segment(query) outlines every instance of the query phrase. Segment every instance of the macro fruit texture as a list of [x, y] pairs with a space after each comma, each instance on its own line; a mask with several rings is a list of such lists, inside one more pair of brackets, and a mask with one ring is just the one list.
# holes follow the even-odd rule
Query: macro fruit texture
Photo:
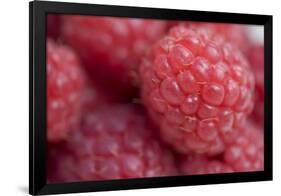
[[62, 28], [62, 36], [65, 42], [74, 48], [80, 56], [89, 74], [99, 78], [106, 83], [107, 83], [106, 88], [113, 88], [118, 93], [122, 92], [124, 94], [129, 92], [131, 88], [137, 86], [137, 72], [140, 61], [147, 48], [164, 34], [166, 29], [166, 22], [157, 20], [133, 19], [129, 19], [114, 17], [77, 16], [62, 16], [63, 23]]
[[174, 158], [170, 151], [155, 138], [153, 129], [156, 129], [148, 120], [142, 108], [136, 107], [129, 104], [117, 105], [105, 107], [97, 111], [87, 113], [83, 121], [82, 130], [78, 132], [73, 132], [67, 143], [61, 144], [61, 148], [50, 148], [49, 155], [49, 166], [50, 174], [48, 178], [50, 182], [66, 182], [86, 180], [104, 180], [109, 179], [134, 178], [160, 176], [169, 176], [177, 174], [177, 169], [174, 162]]
[[156, 43], [144, 60], [140, 68], [142, 97], [151, 117], [160, 127], [160, 134], [163, 140], [172, 146], [178, 153], [205, 153], [211, 155], [220, 154], [224, 149], [224, 144], [223, 135], [233, 128], [244, 126], [245, 120], [254, 107], [253, 103], [254, 87], [255, 83], [253, 74], [249, 65], [243, 54], [232, 44], [226, 41], [217, 33], [206, 27], [191, 26], [178, 25], [180, 26], [173, 27], [165, 37]]
[[258, 171], [264, 171], [264, 151], [263, 134], [260, 126], [256, 125], [251, 122], [247, 122], [247, 126], [244, 127], [230, 133], [225, 137], [226, 145], [225, 151], [221, 155], [214, 157], [209, 157], [202, 155], [192, 155], [182, 156], [179, 167], [181, 171], [185, 174], [189, 175], [200, 174], [223, 173], [237, 172]]
[[66, 46], [59, 45], [54, 42], [49, 38], [47, 41], [47, 131], [47, 137], [49, 141], [57, 141], [63, 139], [72, 131], [78, 128], [79, 122], [80, 122], [82, 101], [81, 98], [82, 91], [84, 87], [84, 73], [80, 66], [80, 62], [73, 50]]
[[47, 133], [48, 153], [47, 174], [49, 183], [55, 183], [168, 176], [260, 171], [264, 170], [264, 141], [262, 124], [264, 116], [263, 106], [264, 102], [264, 82], [263, 45], [256, 45], [248, 31], [251, 27], [245, 25], [186, 21], [176, 21], [95, 16], [63, 15], [55, 15], [49, 14], [47, 18]]

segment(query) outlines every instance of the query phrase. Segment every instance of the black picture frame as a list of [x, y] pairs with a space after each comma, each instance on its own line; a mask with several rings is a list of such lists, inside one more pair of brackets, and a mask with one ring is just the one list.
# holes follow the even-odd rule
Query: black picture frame
[[[42, 194], [74, 193], [81, 192], [134, 189], [145, 188], [166, 187], [194, 185], [259, 181], [272, 180], [272, 94], [272, 23], [273, 17], [270, 15], [259, 15], [217, 12], [197, 11], [166, 9], [102, 5], [71, 3], [38, 1], [29, 2], [29, 55], [29, 124], [30, 128], [29, 133], [29, 193], [33, 195]], [[219, 174], [213, 174], [189, 176], [158, 177], [150, 178], [99, 181], [85, 182], [79, 182], [56, 184], [47, 184], [46, 177], [46, 152], [47, 148], [46, 135], [46, 42], [46, 15], [49, 13], [90, 15], [147, 18], [174, 20], [186, 20], [230, 23], [247, 24], [264, 25], [264, 39], [265, 43], [264, 48], [265, 60], [265, 104], [264, 109], [265, 113], [264, 126], [264, 156], [265, 160], [264, 165], [264, 171], [254, 172]]]

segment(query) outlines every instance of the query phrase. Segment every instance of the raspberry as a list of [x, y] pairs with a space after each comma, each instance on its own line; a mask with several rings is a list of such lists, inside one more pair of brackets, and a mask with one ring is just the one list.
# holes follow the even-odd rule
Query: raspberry
[[188, 175], [208, 174], [219, 173], [227, 173], [234, 172], [234, 171], [230, 166], [223, 162], [223, 161], [210, 158], [206, 156], [198, 155], [191, 155], [184, 157], [180, 162], [180, 170], [183, 174]]
[[164, 141], [173, 146], [175, 150], [181, 153], [206, 153], [211, 155], [221, 153], [224, 148], [222, 135], [235, 127], [243, 126], [246, 117], [251, 113], [253, 106], [254, 78], [247, 61], [237, 48], [224, 40], [219, 34], [214, 33], [205, 27], [192, 26], [186, 27], [182, 26], [178, 26], [171, 29], [168, 35], [158, 42], [149, 53], [143, 62], [140, 68], [142, 97], [150, 115], [156, 124], [160, 125], [160, 133]]
[[56, 39], [59, 37], [60, 33], [60, 28], [61, 24], [60, 17], [59, 15], [51, 14], [50, 13], [47, 17], [47, 36], [51, 38]]
[[81, 114], [80, 113], [82, 103], [81, 100], [81, 94], [84, 87], [84, 74], [81, 69], [79, 61], [77, 57], [73, 51], [69, 48], [65, 46], [58, 45], [51, 40], [49, 38], [47, 41], [47, 137], [49, 141], [56, 141], [65, 138], [70, 131], [76, 129], [80, 119]]
[[74, 132], [66, 144], [62, 147], [49, 150], [49, 168], [50, 171], [49, 182], [66, 182], [86, 180], [103, 180], [110, 179], [133, 178], [173, 175], [177, 175], [177, 170], [174, 164], [174, 160], [172, 154], [154, 137], [153, 132], [154, 128], [145, 116], [145, 113], [139, 108], [134, 107], [130, 105], [116, 105], [101, 108], [98, 112], [89, 113], [85, 116], [81, 131]]
[[263, 135], [259, 127], [250, 123], [247, 123], [247, 126], [236, 131], [234, 131], [227, 135], [227, 138], [225, 138], [226, 144], [225, 152], [217, 157], [209, 157], [205, 155], [189, 155], [181, 157], [180, 163], [179, 167], [181, 172], [187, 175], [202, 174], [221, 173], [238, 172], [261, 171], [263, 170], [264, 158], [264, 154]]
[[262, 129], [262, 127], [248, 122], [246, 126], [236, 131], [231, 132], [230, 134], [226, 135], [225, 139], [226, 143], [226, 146], [224, 154], [224, 162], [231, 166], [235, 171], [243, 172], [250, 171], [259, 171], [263, 170], [264, 166], [264, 139]]
[[116, 90], [116, 93], [128, 93], [132, 86], [136, 86], [137, 78], [136, 73], [142, 56], [147, 47], [148, 47], [162, 36], [166, 29], [166, 23], [162, 21], [143, 19], [127, 19], [115, 17], [78, 16], [63, 16], [62, 34], [65, 41], [73, 47], [81, 57], [84, 63], [86, 68], [94, 78], [98, 78], [105, 83], [107, 87]]
[[252, 115], [254, 119], [262, 125], [263, 125], [264, 119], [264, 46], [262, 45], [253, 45], [248, 51], [248, 59], [252, 67], [255, 77], [256, 84], [255, 87], [255, 107]]

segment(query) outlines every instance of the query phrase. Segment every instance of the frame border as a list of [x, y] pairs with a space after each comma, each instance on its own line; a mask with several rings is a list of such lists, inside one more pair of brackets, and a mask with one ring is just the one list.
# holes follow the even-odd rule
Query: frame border
[[[262, 15], [199, 11], [166, 9], [104, 5], [40, 1], [29, 2], [29, 194], [34, 195], [87, 192], [111, 190], [119, 190], [148, 188], [169, 187], [193, 185], [200, 185], [224, 183], [247, 182], [272, 180], [273, 171], [272, 166], [272, 84], [272, 23], [273, 19], [272, 15]], [[266, 133], [264, 136], [264, 171], [236, 173], [196, 175], [190, 176], [180, 176], [128, 179], [99, 181], [91, 181], [56, 184], [47, 184], [46, 177], [46, 153], [47, 147], [46, 136], [46, 34], [46, 17], [47, 13], [110, 16], [161, 19], [174, 20], [187, 20], [211, 22], [264, 25], [264, 52], [265, 56], [264, 61], [266, 66], [264, 83], [265, 87], [265, 101], [264, 110], [266, 114], [264, 121], [264, 129]]]

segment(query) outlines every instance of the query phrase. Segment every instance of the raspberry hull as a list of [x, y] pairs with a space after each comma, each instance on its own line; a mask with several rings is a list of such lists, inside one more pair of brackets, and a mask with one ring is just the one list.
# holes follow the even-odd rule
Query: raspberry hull
[[50, 182], [68, 182], [86, 180], [101, 180], [110, 179], [133, 178], [160, 176], [167, 176], [176, 175], [177, 171], [172, 154], [161, 144], [155, 138], [152, 134], [154, 127], [148, 121], [144, 115], [142, 109], [126, 105], [106, 107], [94, 113], [88, 113], [85, 117], [82, 130], [79, 132], [73, 132], [72, 136], [67, 143], [53, 150], [51, 148], [49, 152], [48, 162], [50, 174], [48, 178]]
[[106, 87], [111, 88], [115, 87], [120, 90], [123, 94], [136, 85], [137, 80], [136, 75], [141, 58], [147, 48], [148, 47], [163, 35], [166, 29], [166, 24], [167, 23], [155, 20], [133, 19], [128, 19], [113, 17], [65, 16], [63, 19], [62, 34], [65, 41], [73, 47], [81, 57], [87, 69], [92, 76], [108, 83]]
[[160, 127], [160, 134], [164, 140], [180, 153], [206, 153], [210, 155], [221, 153], [224, 149], [223, 135], [230, 130], [236, 127], [243, 127], [246, 118], [251, 112], [253, 107], [254, 77], [247, 62], [242, 53], [229, 43], [224, 40], [220, 35], [212, 32], [206, 27], [202, 28], [190, 25], [189, 27], [182, 26], [178, 26], [171, 29], [168, 35], [158, 42], [153, 48], [144, 60], [140, 68], [142, 97], [151, 117]]
[[81, 98], [82, 90], [84, 87], [84, 74], [80, 67], [80, 63], [77, 57], [73, 51], [69, 48], [65, 46], [61, 46], [56, 44], [52, 40], [48, 39], [47, 42], [47, 112], [47, 137], [49, 141], [57, 141], [65, 138], [69, 133], [77, 128], [80, 121], [81, 113], [82, 102]]

